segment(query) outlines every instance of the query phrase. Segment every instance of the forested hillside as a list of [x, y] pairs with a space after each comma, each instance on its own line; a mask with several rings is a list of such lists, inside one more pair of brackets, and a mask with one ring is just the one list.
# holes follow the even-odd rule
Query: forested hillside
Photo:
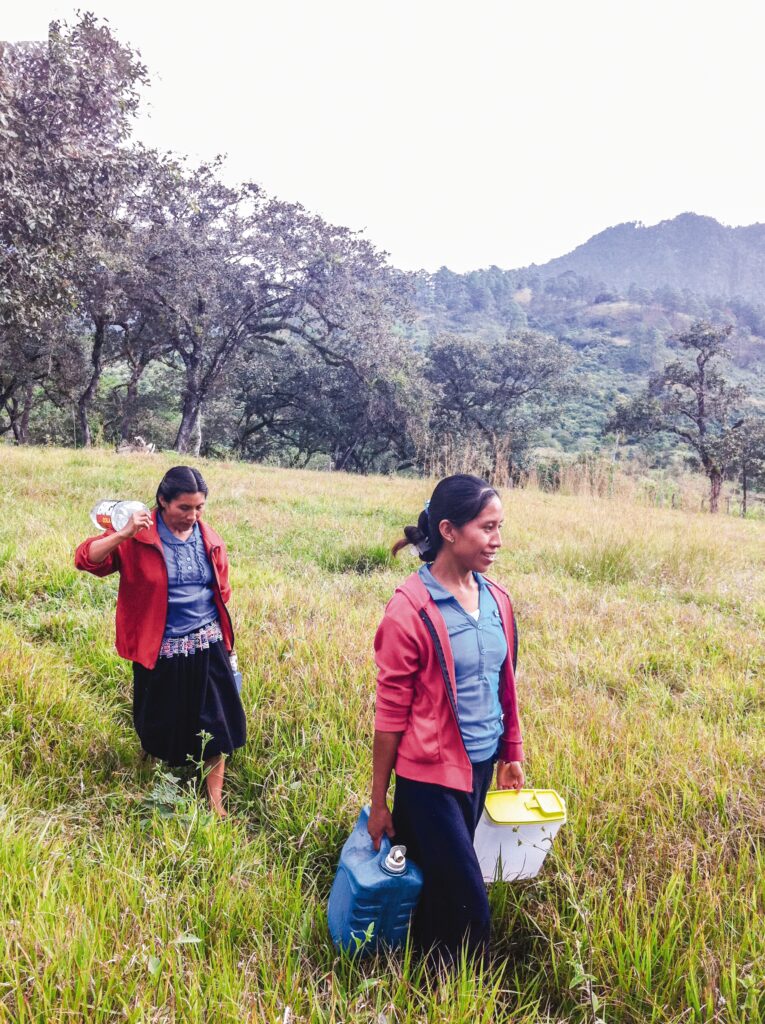
[[[419, 278], [417, 293], [418, 317], [414, 332], [423, 342], [446, 331], [481, 336], [487, 344], [509, 331], [536, 330], [556, 338], [574, 355], [573, 370], [580, 389], [547, 430], [547, 443], [573, 451], [602, 444], [603, 426], [617, 397], [637, 391], [672, 353], [674, 337], [698, 320], [734, 327], [728, 344], [732, 354], [731, 377], [747, 386], [755, 409], [765, 401], [759, 370], [765, 351], [765, 225], [728, 229], [709, 218], [685, 214], [650, 229], [628, 224], [609, 229], [568, 255], [544, 265], [508, 271], [495, 267], [457, 275], [446, 268]], [[746, 286], [747, 298], [730, 290], [736, 280]]]
[[[740, 418], [760, 415], [765, 397], [758, 370], [765, 348], [765, 226], [731, 229], [689, 213], [648, 229], [631, 223], [607, 230], [571, 253], [540, 267], [412, 274], [399, 271], [369, 238], [267, 194], [255, 181], [225, 184], [220, 161], [196, 165], [182, 155], [146, 148], [133, 138], [134, 119], [148, 74], [137, 54], [90, 14], [72, 25], [53, 23], [48, 42], [0, 46], [0, 435], [17, 444], [124, 444], [139, 435], [162, 450], [355, 471], [440, 473], [469, 468], [501, 481], [519, 480], [546, 456], [573, 458], [614, 446], [608, 428], [621, 400], [638, 395], [677, 353], [677, 336], [704, 322], [726, 334], [714, 362], [738, 398], [715, 428], [731, 432]], [[655, 463], [683, 458], [688, 445], [656, 418], [649, 433], [645, 416], [632, 442]], [[741, 463], [739, 437], [731, 435], [719, 472], [729, 475]], [[765, 475], [765, 449], [752, 449]]]

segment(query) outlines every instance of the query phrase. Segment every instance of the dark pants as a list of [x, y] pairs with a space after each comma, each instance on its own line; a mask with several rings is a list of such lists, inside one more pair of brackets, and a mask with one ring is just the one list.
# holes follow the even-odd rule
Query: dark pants
[[494, 759], [473, 765], [473, 790], [468, 793], [434, 784], [415, 781], [397, 776], [393, 812], [396, 841], [407, 846], [407, 854], [422, 870], [424, 879], [422, 892], [412, 923], [411, 933], [414, 945], [437, 962], [454, 963], [464, 947], [469, 955], [485, 955], [488, 946], [490, 917], [486, 889], [473, 847], [473, 839], [493, 773]]

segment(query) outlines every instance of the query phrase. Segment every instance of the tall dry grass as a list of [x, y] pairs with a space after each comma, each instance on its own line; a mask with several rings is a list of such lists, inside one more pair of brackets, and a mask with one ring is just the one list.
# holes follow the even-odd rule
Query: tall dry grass
[[355, 477], [219, 463], [202, 465], [210, 487], [209, 519], [228, 541], [249, 741], [229, 766], [230, 821], [213, 822], [181, 782], [175, 791], [140, 763], [130, 719], [130, 672], [112, 650], [115, 583], [74, 572], [73, 547], [88, 531], [87, 511], [99, 496], [150, 498], [170, 458], [119, 458], [106, 452], [0, 449], [5, 488], [0, 538], [0, 1021], [408, 1022], [723, 1022], [757, 1024], [765, 1019], [765, 693], [765, 527], [756, 522], [647, 507], [632, 496], [507, 490], [505, 544], [496, 572], [514, 597], [521, 638], [519, 685], [531, 783], [560, 790], [571, 815], [537, 881], [492, 887], [493, 962], [483, 973], [466, 968], [447, 979], [431, 978], [403, 952], [358, 963], [337, 955], [327, 936], [324, 907], [339, 850], [368, 792], [374, 687], [371, 641], [385, 601], [413, 561], [390, 562], [385, 549], [414, 518], [431, 486], [427, 481]]

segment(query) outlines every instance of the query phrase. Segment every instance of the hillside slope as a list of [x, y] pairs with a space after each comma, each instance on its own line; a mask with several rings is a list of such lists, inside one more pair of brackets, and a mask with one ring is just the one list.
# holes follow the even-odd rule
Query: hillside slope
[[760, 681], [765, 670], [765, 527], [759, 523], [523, 490], [506, 493], [506, 542], [495, 571], [513, 595], [521, 639], [518, 683], [531, 783], [561, 791], [570, 816], [537, 880], [492, 887], [493, 962], [480, 976], [469, 969], [448, 980], [429, 977], [398, 953], [359, 964], [338, 957], [327, 935], [325, 906], [340, 848], [369, 793], [375, 671], [371, 643], [386, 600], [415, 563], [407, 554], [392, 563], [384, 553], [430, 492], [428, 481], [292, 471], [198, 460], [211, 491], [207, 516], [226, 540], [231, 555], [234, 618], [250, 737], [229, 767], [230, 821], [213, 821], [196, 802], [140, 764], [130, 714], [130, 668], [112, 649], [116, 578], [99, 579], [74, 571], [72, 550], [89, 530], [88, 508], [103, 495], [149, 499], [172, 456], [119, 457], [107, 452], [1, 448], [6, 500], [0, 526], [0, 707], [0, 1023], [40, 1021], [329, 1024], [480, 1024], [594, 1020], [586, 974], [606, 1020], [626, 1024], [698, 1024], [716, 1019], [738, 1024], [765, 1024], [765, 936], [760, 919], [765, 897], [765, 702]]

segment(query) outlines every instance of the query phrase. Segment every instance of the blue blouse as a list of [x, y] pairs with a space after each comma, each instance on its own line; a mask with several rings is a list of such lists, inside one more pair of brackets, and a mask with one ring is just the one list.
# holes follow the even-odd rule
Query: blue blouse
[[503, 719], [499, 696], [499, 675], [508, 653], [507, 643], [498, 606], [483, 576], [474, 573], [479, 589], [479, 613], [477, 621], [444, 586], [436, 580], [428, 566], [422, 566], [419, 570], [420, 577], [438, 606], [447, 626], [455, 665], [459, 725], [468, 755], [473, 764], [495, 756], [503, 730]]
[[173, 534], [158, 514], [157, 519], [158, 532], [162, 544], [168, 575], [168, 608], [165, 637], [184, 636], [218, 618], [212, 586], [213, 572], [206, 553], [199, 526], [195, 523], [191, 536], [185, 542]]

